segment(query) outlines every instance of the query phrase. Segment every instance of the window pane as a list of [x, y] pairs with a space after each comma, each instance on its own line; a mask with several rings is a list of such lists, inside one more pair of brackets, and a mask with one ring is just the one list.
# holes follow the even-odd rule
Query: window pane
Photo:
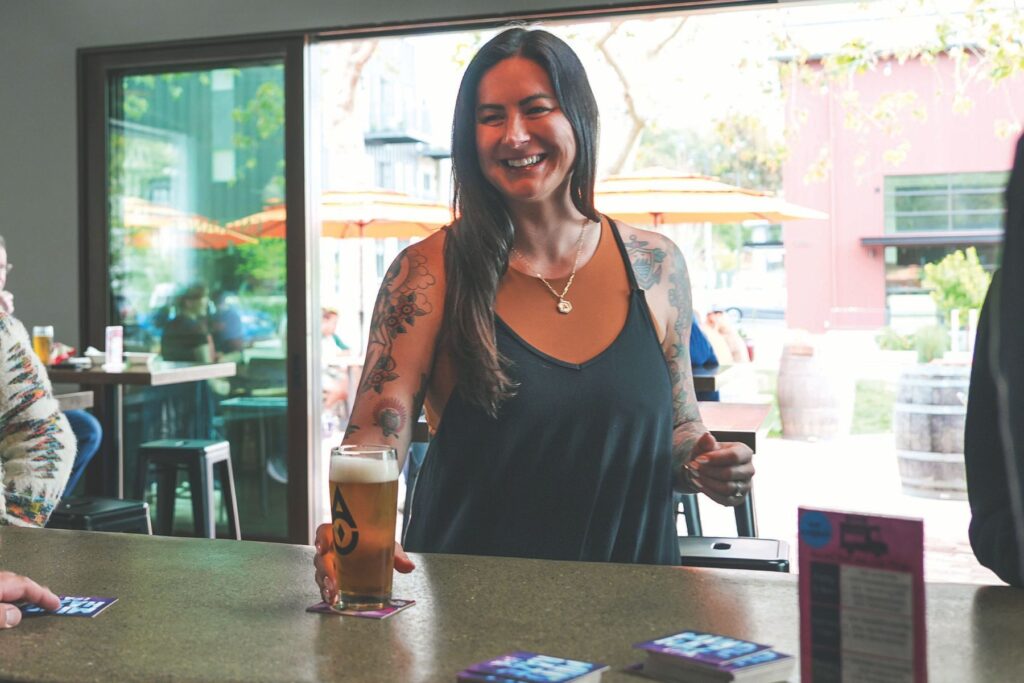
[[897, 215], [895, 227], [897, 231], [940, 231], [949, 229], [948, 218], [948, 214], [941, 214], [937, 215], [911, 216], [901, 216]]
[[[131, 491], [139, 443], [161, 438], [226, 440], [230, 442], [241, 527], [245, 536], [286, 537], [285, 507], [287, 412], [285, 364], [284, 71], [280, 63], [124, 76], [110, 84], [110, 274], [116, 321], [126, 328], [126, 349], [158, 353], [167, 361], [194, 363], [236, 362], [237, 374], [229, 379], [126, 390], [124, 415], [127, 480]], [[192, 528], [187, 506], [181, 506], [182, 524]]]

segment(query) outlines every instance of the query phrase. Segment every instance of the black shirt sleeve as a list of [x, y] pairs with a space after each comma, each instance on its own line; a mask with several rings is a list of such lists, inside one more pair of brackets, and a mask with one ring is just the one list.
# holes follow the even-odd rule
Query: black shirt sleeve
[[1000, 434], [997, 399], [990, 360], [990, 351], [992, 316], [999, 313], [993, 309], [999, 285], [999, 273], [993, 280], [980, 315], [971, 376], [966, 420], [965, 443], [965, 458], [969, 500], [972, 516], [969, 532], [972, 548], [979, 562], [993, 571], [1005, 582], [1021, 586], [1014, 522], [1009, 496], [1008, 480], [1004, 460], [1004, 446]]

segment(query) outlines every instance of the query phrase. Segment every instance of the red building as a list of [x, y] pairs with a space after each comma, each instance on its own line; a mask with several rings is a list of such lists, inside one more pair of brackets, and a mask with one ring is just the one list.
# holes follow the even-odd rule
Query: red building
[[[826, 86], [793, 76], [785, 83], [789, 155], [783, 170], [785, 199], [828, 212], [829, 220], [785, 224], [788, 326], [818, 332], [830, 329], [870, 329], [896, 322], [902, 311], [921, 310], [921, 324], [932, 323], [927, 296], [921, 286], [922, 265], [955, 250], [976, 246], [983, 263], [990, 266], [997, 260], [1002, 231], [1002, 195], [1024, 106], [1024, 78], [1018, 75], [994, 85], [981, 73], [969, 74], [946, 55], [930, 61], [880, 59], [874, 68]], [[823, 64], [814, 60], [808, 67], [820, 76]]]

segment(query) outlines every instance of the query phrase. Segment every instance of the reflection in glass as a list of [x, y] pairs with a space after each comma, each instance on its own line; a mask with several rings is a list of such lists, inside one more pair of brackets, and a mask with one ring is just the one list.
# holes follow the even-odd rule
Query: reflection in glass
[[[230, 360], [238, 365], [235, 378], [160, 387], [130, 388], [125, 392], [124, 430], [129, 482], [134, 481], [135, 453], [140, 443], [159, 438], [225, 439], [230, 441], [243, 535], [285, 538], [287, 407], [285, 364], [285, 228], [267, 236], [229, 223], [284, 202], [284, 71], [280, 62], [214, 69], [126, 75], [112, 81], [108, 129], [109, 159], [110, 271], [112, 323], [125, 326], [125, 350], [159, 352], [167, 360], [205, 363]], [[179, 522], [189, 526], [187, 496]]]

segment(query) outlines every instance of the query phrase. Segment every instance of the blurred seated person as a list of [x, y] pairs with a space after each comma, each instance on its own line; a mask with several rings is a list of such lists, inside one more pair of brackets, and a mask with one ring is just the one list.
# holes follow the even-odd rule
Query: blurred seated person
[[65, 489], [76, 453], [76, 440], [67, 419], [54, 399], [45, 368], [35, 354], [29, 337], [22, 324], [6, 312], [0, 311], [0, 453], [0, 525], [44, 527]]
[[238, 358], [244, 347], [244, 332], [242, 320], [237, 308], [237, 296], [228, 291], [219, 290], [214, 298], [215, 310], [211, 326], [212, 338], [217, 360]]
[[[0, 469], [5, 491], [22, 490], [15, 477], [53, 501], [39, 501], [40, 508], [29, 516], [38, 519], [40, 514], [45, 514], [37, 525], [42, 526], [63, 490], [71, 490], [74, 484], [65, 485], [69, 470], [76, 472], [75, 482], [98, 449], [102, 431], [97, 420], [83, 411], [70, 411], [62, 416], [50, 389], [49, 380], [41, 362], [29, 362], [37, 359], [29, 334], [14, 316], [14, 296], [7, 291], [7, 275], [12, 266], [7, 260], [7, 245], [0, 236], [0, 315], [4, 318], [0, 325], [0, 340], [3, 381], [0, 412]], [[51, 482], [26, 479], [24, 473], [37, 470], [31, 461], [41, 449], [43, 460], [39, 467], [53, 472], [62, 470], [57, 487]], [[25, 501], [17, 502], [24, 510], [33, 510], [35, 495], [31, 493]], [[46, 438], [40, 441], [28, 434], [46, 425]], [[3, 497], [0, 495], [0, 524], [4, 523]], [[59, 467], [54, 470], [49, 458], [60, 457]], [[18, 442], [17, 438], [25, 438], [27, 442]], [[8, 493], [8, 499], [16, 494]]]
[[719, 363], [716, 352], [708, 338], [702, 330], [695, 317], [691, 324], [691, 333], [689, 346], [691, 361], [691, 365], [696, 368], [712, 368], [717, 367]]
[[[714, 368], [720, 366], [715, 350], [707, 337], [697, 322], [697, 318], [695, 315], [691, 325], [691, 331], [689, 345], [691, 364], [693, 368]], [[719, 391], [696, 391], [697, 401], [720, 401]]]
[[1024, 322], [1019, 314], [1024, 296], [1024, 143], [1023, 136], [1018, 142], [1015, 161], [1006, 192], [1006, 223], [1001, 267], [991, 282], [979, 321], [968, 397], [964, 447], [968, 493], [972, 516], [968, 532], [972, 548], [979, 562], [993, 571], [1004, 581], [1015, 586], [1023, 586], [1024, 520], [1020, 517], [1024, 492], [1024, 402], [1021, 397], [1024, 386]]
[[337, 362], [340, 357], [351, 355], [351, 350], [337, 334], [338, 312], [334, 308], [324, 307], [321, 312], [321, 338], [323, 371], [322, 376], [323, 404], [323, 430], [328, 437], [344, 424], [348, 417], [349, 382], [348, 369]]
[[164, 328], [161, 343], [161, 350], [164, 360], [211, 363], [215, 356], [214, 344], [210, 333], [208, 321], [208, 310], [209, 300], [206, 286], [202, 284], [194, 284], [188, 288], [178, 297], [175, 316], [169, 320]]
[[21, 622], [23, 612], [14, 604], [23, 601], [34, 604], [51, 611], [57, 610], [60, 606], [60, 600], [50, 589], [42, 586], [30, 579], [12, 572], [0, 571], [0, 629], [13, 628]]
[[749, 354], [745, 342], [736, 329], [728, 314], [722, 311], [712, 311], [707, 314], [706, 321], [709, 331], [713, 331], [723, 339], [729, 350], [729, 359], [734, 363], [744, 363], [749, 362]]

